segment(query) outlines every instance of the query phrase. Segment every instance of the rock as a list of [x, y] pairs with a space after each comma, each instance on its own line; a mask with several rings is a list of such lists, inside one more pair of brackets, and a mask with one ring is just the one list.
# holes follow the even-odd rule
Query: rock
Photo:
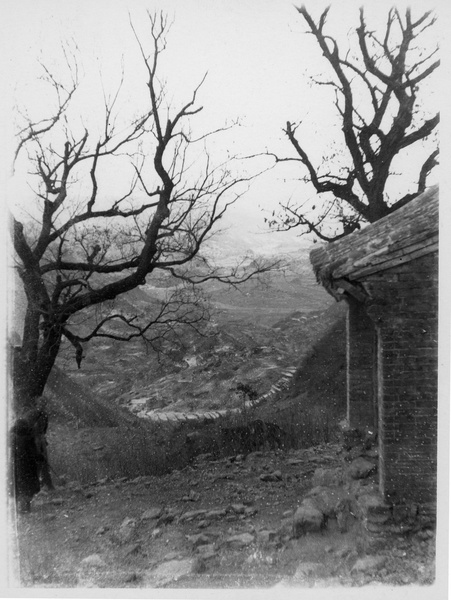
[[246, 509], [246, 506], [243, 504], [232, 504], [231, 507], [232, 511], [236, 513], [237, 514], [244, 514]]
[[74, 481], [72, 481], [68, 482], [67, 487], [72, 490], [77, 491], [79, 491], [82, 487], [80, 482], [76, 480]]
[[364, 455], [366, 453], [364, 448], [363, 445], [359, 445], [352, 448], [348, 451], [347, 450], [344, 456], [344, 460], [349, 463]]
[[210, 559], [216, 556], [217, 556], [217, 552], [215, 550], [215, 545], [213, 544], [206, 544], [197, 547], [197, 553], [205, 559]]
[[344, 498], [340, 500], [336, 506], [336, 514], [338, 530], [342, 533], [347, 532], [356, 521], [352, 508], [352, 503], [350, 498]]
[[105, 563], [103, 559], [97, 554], [92, 554], [82, 559], [81, 564], [85, 566], [94, 567], [101, 567], [105, 566]]
[[379, 454], [378, 449], [376, 448], [372, 449], [370, 449], [365, 452], [365, 456], [369, 458], [378, 458]]
[[165, 525], [174, 521], [176, 515], [169, 513], [168, 514], [164, 514], [158, 519], [157, 523], [158, 527], [160, 525]]
[[194, 491], [195, 490], [190, 490], [189, 495], [185, 496], [182, 497], [182, 501], [185, 501], [196, 502], [200, 500], [200, 494]]
[[387, 557], [378, 555], [380, 556], [366, 556], [357, 560], [353, 566], [350, 572], [365, 572], [377, 570], [383, 567], [385, 564]]
[[109, 527], [107, 526], [100, 526], [95, 532], [96, 535], [103, 535], [105, 533], [109, 530]]
[[179, 560], [181, 557], [180, 553], [174, 551], [168, 553], [163, 557], [163, 561], [168, 561]]
[[195, 562], [195, 559], [187, 559], [183, 560], [172, 560], [161, 564], [154, 570], [146, 574], [144, 581], [146, 587], [158, 587], [179, 579], [192, 573]]
[[291, 536], [293, 532], [293, 518], [288, 518], [283, 520], [282, 520], [280, 525], [277, 531], [277, 534], [282, 537]]
[[211, 523], [212, 522], [206, 519], [203, 519], [199, 521], [197, 526], [198, 526], [199, 529], [202, 529], [210, 526]]
[[324, 569], [323, 565], [319, 563], [311, 562], [306, 562], [300, 564], [297, 568], [295, 573], [293, 577], [293, 581], [299, 580], [303, 580], [307, 577], [317, 576], [320, 571]]
[[295, 538], [299, 537], [307, 532], [318, 532], [322, 530], [324, 526], [324, 522], [325, 518], [323, 513], [319, 510], [310, 505], [302, 505], [297, 510], [293, 518], [293, 534]]
[[211, 538], [208, 536], [204, 534], [196, 534], [194, 535], [188, 535], [187, 537], [188, 541], [190, 541], [195, 548], [199, 547], [199, 546], [208, 544], [211, 542]]
[[372, 473], [376, 471], [376, 465], [372, 462], [362, 457], [359, 457], [351, 462], [348, 468], [348, 472], [349, 476], [353, 479], [362, 479], [368, 477]]
[[227, 513], [226, 509], [217, 509], [206, 512], [205, 516], [208, 520], [208, 518], [214, 519], [215, 518], [225, 517]]
[[316, 487], [308, 492], [302, 503], [303, 504], [312, 506], [323, 513], [325, 515], [329, 517], [335, 517], [338, 503], [343, 499], [344, 492], [342, 488]]
[[336, 551], [335, 554], [338, 558], [345, 558], [350, 555], [351, 551], [352, 553], [352, 548], [348, 546], [344, 546]]
[[390, 515], [390, 507], [379, 492], [373, 493], [366, 493], [359, 496], [357, 502], [358, 509], [361, 515], [365, 518], [376, 521], [379, 516], [383, 516]]
[[163, 508], [161, 507], [152, 507], [144, 512], [141, 516], [141, 520], [150, 520], [157, 519], [161, 516], [163, 512]]
[[142, 548], [141, 544], [137, 543], [135, 543], [125, 550], [123, 554], [123, 558], [127, 558], [128, 557], [137, 555], [141, 550]]
[[[185, 521], [191, 521], [201, 516], [207, 516], [207, 510], [205, 509], [198, 509], [200, 510], [192, 511], [188, 511], [180, 516], [179, 519], [180, 522]], [[225, 510], [224, 513], [225, 515]]]
[[257, 533], [257, 541], [262, 544], [267, 544], [276, 540], [277, 538], [277, 532], [273, 530], [262, 530]]
[[140, 581], [141, 579], [141, 575], [135, 572], [133, 572], [126, 575], [124, 575], [123, 580], [125, 584], [132, 583], [136, 583]]
[[227, 545], [235, 547], [240, 548], [247, 546], [254, 542], [255, 539], [254, 536], [248, 533], [241, 534], [235, 535], [226, 539], [225, 542]]
[[247, 507], [244, 512], [245, 516], [248, 517], [255, 515], [258, 511], [258, 509], [254, 507]]
[[64, 499], [60, 497], [56, 498], [51, 499], [50, 503], [56, 506], [62, 505], [64, 503]]
[[136, 529], [136, 520], [129, 518], [125, 518], [121, 524], [118, 531], [116, 533], [116, 537], [120, 543], [124, 544], [130, 541], [134, 537]]
[[348, 450], [362, 442], [362, 433], [356, 429], [350, 427], [346, 420], [344, 420], [339, 423], [339, 425], [343, 446]]
[[56, 514], [52, 513], [51, 513], [43, 516], [43, 522], [47, 522], [51, 521], [56, 520], [57, 516]]
[[270, 482], [278, 481], [282, 480], [282, 472], [277, 470], [270, 473], [261, 474], [259, 478], [261, 481]]
[[313, 474], [312, 483], [314, 487], [321, 486], [339, 486], [343, 484], [345, 478], [343, 470], [341, 467], [333, 469], [321, 468], [317, 468]]

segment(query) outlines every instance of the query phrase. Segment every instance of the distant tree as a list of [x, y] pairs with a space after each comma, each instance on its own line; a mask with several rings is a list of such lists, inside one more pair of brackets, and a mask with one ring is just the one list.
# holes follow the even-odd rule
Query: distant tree
[[[270, 264], [254, 263], [252, 269], [238, 265], [226, 271], [213, 265], [200, 251], [229, 206], [237, 200], [251, 178], [232, 175], [231, 162], [214, 166], [205, 146], [205, 139], [220, 129], [195, 137], [190, 130], [191, 119], [203, 109], [197, 105], [198, 85], [187, 101], [178, 110], [170, 110], [168, 93], [158, 74], [160, 53], [165, 49], [168, 24], [164, 15], [148, 13], [151, 48], [149, 53], [135, 32], [146, 75], [142, 85], [148, 89], [148, 105], [144, 112], [126, 122], [118, 108], [122, 83], [112, 98], [104, 94], [102, 123], [86, 127], [89, 114], [75, 115], [71, 108], [80, 86], [77, 63], [66, 53], [66, 65], [69, 69], [70, 83], [65, 83], [44, 66], [44, 76], [57, 101], [49, 117], [39, 120], [26, 117], [20, 132], [15, 164], [27, 150], [35, 183], [33, 203], [24, 210], [13, 208], [12, 226], [16, 265], [27, 301], [21, 347], [15, 349], [13, 385], [16, 408], [33, 405], [34, 399], [42, 394], [64, 339], [71, 343], [79, 368], [83, 358], [83, 345], [96, 336], [126, 341], [138, 337], [156, 345], [181, 324], [197, 328], [209, 315], [197, 286], [211, 278], [226, 283], [238, 284], [271, 268]], [[115, 309], [114, 299], [146, 283], [151, 277], [162, 273], [168, 274], [181, 285], [158, 306], [127, 311]], [[116, 170], [122, 170], [126, 182], [124, 190], [112, 189], [110, 182]]]
[[[326, 21], [331, 7], [325, 8], [317, 23], [304, 5], [298, 9], [331, 69], [332, 78], [313, 82], [319, 85], [332, 87], [335, 93], [335, 106], [341, 122], [344, 143], [339, 150], [317, 165], [306, 149], [307, 144], [314, 145], [319, 143], [303, 139], [300, 126], [288, 121], [284, 130], [296, 156], [283, 158], [271, 153], [277, 162], [295, 161], [301, 164], [305, 173], [303, 180], [312, 184], [321, 199], [310, 203], [297, 201], [281, 204], [280, 212], [267, 220], [275, 229], [283, 230], [301, 226], [306, 234], [312, 232], [323, 240], [330, 241], [341, 237], [360, 227], [361, 222], [372, 223], [406, 204], [425, 189], [428, 176], [437, 163], [438, 149], [435, 140], [430, 140], [429, 149], [421, 142], [432, 137], [439, 123], [439, 113], [427, 116], [423, 93], [430, 84], [430, 77], [440, 64], [436, 57], [439, 48], [427, 49], [427, 42], [423, 41], [426, 31], [434, 25], [436, 18], [430, 10], [413, 19], [410, 7], [403, 14], [395, 7], [388, 11], [384, 29], [379, 33], [367, 26], [363, 7], [354, 39], [349, 32], [350, 48], [344, 48], [345, 44], [326, 30]], [[414, 144], [423, 157], [414, 190], [394, 200], [387, 195], [387, 185], [393, 172], [393, 160], [403, 151], [411, 149]], [[331, 231], [331, 222], [339, 226]]]

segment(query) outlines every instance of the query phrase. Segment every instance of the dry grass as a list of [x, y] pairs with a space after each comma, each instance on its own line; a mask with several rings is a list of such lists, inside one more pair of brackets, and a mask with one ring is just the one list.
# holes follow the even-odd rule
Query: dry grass
[[[184, 468], [190, 461], [186, 440], [187, 433], [196, 427], [188, 424], [176, 426], [155, 424], [150, 422], [132, 424], [128, 424], [116, 427], [97, 427], [77, 429], [61, 425], [54, 425], [49, 432], [49, 457], [56, 484], [72, 481], [76, 481], [82, 484], [90, 483], [103, 479], [113, 479], [124, 477], [131, 479], [147, 475], [160, 475], [176, 469]], [[245, 425], [253, 419], [261, 418], [268, 422], [275, 422], [285, 432], [284, 441], [285, 448], [304, 448], [334, 441], [339, 416], [330, 414], [324, 407], [309, 407], [293, 406], [278, 414], [276, 420], [267, 415], [263, 417], [253, 410], [239, 415], [234, 415], [217, 422], [200, 428], [207, 436], [219, 440], [221, 436], [221, 428]]]
[[122, 477], [133, 478], [144, 475], [159, 475], [181, 467], [187, 462], [183, 447], [174, 432], [151, 424], [144, 424], [135, 427], [131, 426], [85, 428], [76, 430], [63, 426], [55, 426], [49, 433], [49, 457], [56, 484], [68, 481], [77, 481], [83, 484], [106, 478], [113, 479]]

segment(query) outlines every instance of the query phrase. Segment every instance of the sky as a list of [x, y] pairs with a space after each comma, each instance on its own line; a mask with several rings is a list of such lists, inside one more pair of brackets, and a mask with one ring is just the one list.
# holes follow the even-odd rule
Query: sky
[[[293, 156], [291, 148], [282, 131], [287, 121], [302, 121], [302, 134], [311, 155], [319, 162], [324, 149], [330, 149], [334, 137], [340, 136], [340, 128], [332, 109], [330, 89], [311, 86], [309, 76], [322, 76], [327, 66], [312, 36], [306, 35], [303, 20], [290, 0], [106, 0], [67, 2], [22, 0], [22, 2], [3, 2], [3, 55], [8, 93], [4, 95], [2, 113], [11, 116], [4, 124], [4, 139], [8, 139], [6, 162], [10, 166], [14, 148], [15, 107], [26, 108], [38, 117], [47, 111], [49, 101], [39, 81], [39, 60], [57, 73], [62, 73], [61, 43], [77, 44], [85, 93], [79, 100], [86, 119], [89, 112], [95, 117], [101, 97], [100, 81], [105, 90], [114, 90], [119, 80], [122, 63], [125, 71], [125, 90], [121, 107], [125, 111], [145, 98], [145, 74], [130, 24], [132, 22], [141, 40], [146, 40], [147, 24], [146, 10], [164, 10], [172, 22], [161, 64], [172, 106], [180, 106], [207, 72], [207, 77], [199, 92], [199, 104], [205, 108], [192, 120], [196, 133], [212, 130], [239, 119], [240, 125], [210, 140], [210, 149], [218, 159], [226, 152], [241, 157], [270, 151], [283, 156]], [[242, 200], [230, 211], [227, 223], [240, 232], [267, 232], [264, 220], [280, 203], [301, 197], [314, 197], [313, 187], [300, 184], [301, 170], [292, 164], [275, 167], [257, 179]], [[331, 32], [345, 40], [352, 25], [357, 23], [360, 1], [333, 2], [329, 18]], [[12, 178], [7, 173], [5, 185], [9, 198], [28, 198], [30, 193], [23, 176]], [[369, 21], [382, 25], [390, 3], [378, 2], [365, 5]], [[272, 159], [265, 157], [238, 161], [238, 169], [253, 173], [273, 165]], [[408, 4], [418, 11], [440, 6], [441, 0], [434, 3], [419, 0]], [[325, 3], [315, 2], [310, 8], [317, 18]], [[298, 235], [298, 231], [277, 240], [279, 245]]]

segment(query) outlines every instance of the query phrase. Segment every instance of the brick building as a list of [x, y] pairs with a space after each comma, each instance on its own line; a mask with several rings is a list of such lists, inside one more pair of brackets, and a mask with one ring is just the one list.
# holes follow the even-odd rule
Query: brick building
[[338, 300], [345, 299], [349, 305], [347, 329], [347, 418], [351, 427], [376, 429], [378, 433], [379, 455], [379, 487], [386, 500], [393, 504], [416, 504], [434, 512], [436, 502], [437, 446], [438, 296], [438, 187], [434, 186], [392, 214], [346, 237], [313, 250], [310, 256], [318, 281]]

